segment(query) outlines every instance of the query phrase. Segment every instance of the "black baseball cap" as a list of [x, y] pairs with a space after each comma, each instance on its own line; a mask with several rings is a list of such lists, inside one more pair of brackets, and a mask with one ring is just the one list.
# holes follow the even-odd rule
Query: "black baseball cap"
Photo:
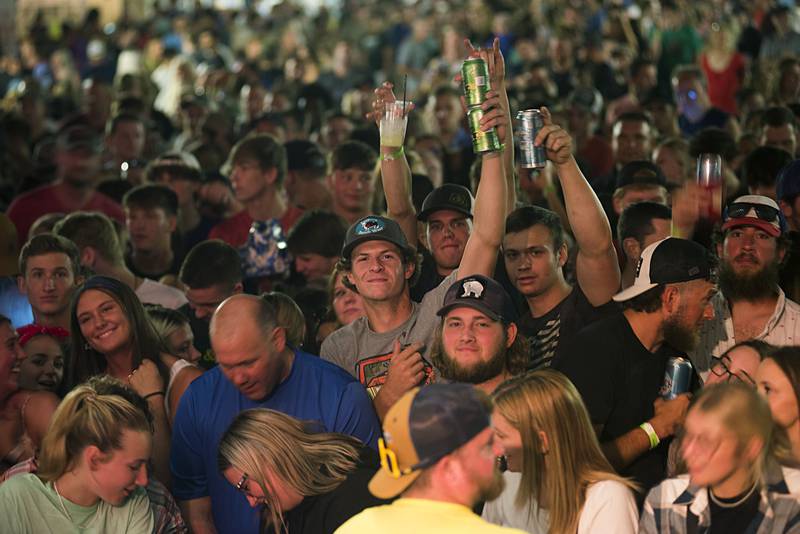
[[506, 323], [517, 322], [517, 311], [510, 297], [503, 287], [493, 279], [480, 275], [472, 275], [455, 282], [450, 286], [445, 295], [442, 307], [438, 310], [437, 315], [444, 317], [451, 310], [458, 307], [469, 307], [479, 311], [496, 321]]
[[317, 144], [306, 140], [294, 140], [284, 143], [287, 156], [287, 168], [289, 171], [310, 170], [314, 170], [322, 172], [326, 170], [326, 160], [324, 154]]
[[380, 240], [387, 241], [395, 245], [404, 251], [410, 250], [410, 247], [404, 234], [398, 223], [391, 219], [382, 216], [374, 215], [369, 215], [361, 219], [352, 225], [347, 231], [341, 254], [342, 258], [349, 259], [354, 248], [361, 243], [374, 240]]
[[408, 391], [389, 409], [383, 422], [383, 437], [379, 441], [379, 451], [381, 459], [381, 468], [373, 477], [368, 486], [371, 493], [380, 498], [391, 498], [401, 493], [416, 480], [424, 468], [432, 466], [442, 458], [454, 452], [490, 426], [490, 405], [479, 390], [472, 385], [463, 383], [430, 384]]
[[629, 162], [621, 168], [616, 180], [616, 187], [619, 188], [637, 184], [655, 185], [667, 188], [667, 180], [659, 166], [649, 161], [643, 160]]
[[617, 302], [624, 302], [662, 284], [686, 282], [697, 279], [710, 279], [713, 275], [713, 262], [709, 251], [701, 245], [693, 241], [673, 237], [669, 237], [652, 244], [645, 248], [640, 258], [634, 282], [632, 286], [613, 296], [613, 300]]
[[452, 210], [463, 214], [472, 218], [474, 199], [470, 191], [466, 188], [462, 186], [454, 184], [445, 184], [433, 190], [424, 200], [421, 210], [417, 216], [418, 220], [422, 221], [426, 221], [433, 212], [441, 210]]

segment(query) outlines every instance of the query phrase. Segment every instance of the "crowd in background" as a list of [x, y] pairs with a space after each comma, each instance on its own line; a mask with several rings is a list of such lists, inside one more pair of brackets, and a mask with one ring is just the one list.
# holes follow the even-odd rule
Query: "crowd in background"
[[[311, 10], [288, 0], [235, 10], [155, 7], [145, 19], [106, 21], [96, 8], [71, 21], [40, 10], [0, 59], [0, 430], [0, 509], [14, 516], [0, 530], [39, 532], [365, 532], [390, 525], [435, 532], [494, 532], [492, 524], [538, 532], [742, 532], [796, 532], [800, 512], [800, 164], [800, 9], [790, 1], [654, 0], [436, 0], [398, 3], [348, 0]], [[468, 56], [485, 59], [490, 86], [478, 128], [497, 130], [499, 149], [476, 154], [462, 86], [462, 64]], [[545, 168], [527, 168], [516, 113], [541, 108], [545, 124], [534, 140], [550, 160]], [[387, 145], [379, 126], [385, 105], [395, 100], [407, 101], [404, 145]], [[691, 381], [677, 396], [658, 390], [676, 355], [691, 361]], [[718, 155], [720, 190], [705, 189], [697, 181], [698, 157]], [[432, 502], [458, 504], [460, 509], [435, 508]]]

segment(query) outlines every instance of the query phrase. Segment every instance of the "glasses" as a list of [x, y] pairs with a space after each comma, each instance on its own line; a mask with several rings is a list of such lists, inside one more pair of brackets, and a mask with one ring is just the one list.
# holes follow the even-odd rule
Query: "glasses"
[[769, 222], [777, 222], [779, 219], [779, 211], [773, 207], [760, 204], [746, 203], [734, 203], [729, 206], [726, 211], [726, 219], [745, 217], [751, 210], [755, 211], [757, 218]]
[[249, 498], [255, 499], [259, 503], [266, 503], [266, 497], [253, 495], [247, 488], [247, 484], [249, 480], [249, 475], [243, 472], [242, 476], [238, 482], [235, 486], [236, 490], [240, 492], [244, 495]]
[[756, 382], [749, 374], [742, 370], [740, 370], [736, 373], [732, 372], [727, 364], [726, 364], [724, 359], [716, 357], [712, 357], [711, 362], [710, 371], [715, 375], [719, 377], [727, 377], [727, 380], [732, 380], [744, 383], [752, 386], [756, 386]]

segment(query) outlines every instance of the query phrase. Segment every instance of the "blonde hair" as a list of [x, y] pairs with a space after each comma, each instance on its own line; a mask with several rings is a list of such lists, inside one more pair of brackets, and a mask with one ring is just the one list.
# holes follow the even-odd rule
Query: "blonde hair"
[[242, 471], [260, 486], [264, 495], [264, 523], [279, 533], [288, 531], [283, 519], [283, 512], [269, 481], [271, 474], [289, 486], [303, 497], [324, 494], [338, 487], [356, 467], [362, 445], [360, 441], [347, 435], [332, 433], [314, 433], [310, 423], [302, 422], [282, 413], [269, 409], [257, 408], [243, 411], [236, 418], [221, 439], [218, 452], [218, 465], [221, 472], [233, 466]]
[[757, 458], [750, 463], [751, 471], [751, 480], [766, 484], [765, 476], [769, 462], [776, 461], [791, 460], [791, 449], [786, 433], [774, 423], [766, 400], [751, 386], [736, 382], [726, 382], [705, 386], [694, 400], [689, 412], [697, 410], [707, 414], [715, 414], [715, 419], [736, 436], [739, 452], [757, 438], [763, 445]]
[[275, 323], [279, 326], [285, 329], [287, 341], [292, 347], [297, 348], [302, 346], [305, 338], [306, 330], [306, 325], [305, 318], [302, 311], [293, 299], [284, 293], [276, 292], [270, 292], [261, 294], [261, 298], [266, 302], [271, 305], [275, 313]]
[[73, 389], [64, 399], [57, 408], [42, 443], [39, 458], [38, 476], [45, 481], [54, 481], [66, 472], [74, 468], [83, 450], [89, 446], [95, 446], [105, 454], [121, 448], [124, 430], [152, 433], [153, 427], [144, 401], [118, 380], [106, 376], [101, 379], [94, 379]]
[[[586, 409], [577, 390], [565, 376], [551, 369], [530, 372], [500, 384], [494, 394], [495, 411], [520, 432], [523, 450], [521, 480], [515, 501], [517, 507], [524, 508], [534, 501], [546, 498], [551, 532], [576, 532], [580, 513], [585, 502], [587, 488], [598, 481], [609, 480], [617, 481], [633, 488], [633, 484], [616, 474], [601, 450]], [[541, 432], [547, 437], [547, 450], [541, 436]]]

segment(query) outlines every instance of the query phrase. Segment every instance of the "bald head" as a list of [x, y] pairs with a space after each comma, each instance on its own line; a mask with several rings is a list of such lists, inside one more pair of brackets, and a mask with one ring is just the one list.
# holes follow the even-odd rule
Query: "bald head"
[[212, 318], [209, 330], [212, 340], [217, 330], [230, 334], [243, 326], [256, 327], [267, 333], [276, 327], [275, 311], [272, 306], [263, 299], [256, 296], [245, 294], [237, 294], [226, 299], [219, 305]]

